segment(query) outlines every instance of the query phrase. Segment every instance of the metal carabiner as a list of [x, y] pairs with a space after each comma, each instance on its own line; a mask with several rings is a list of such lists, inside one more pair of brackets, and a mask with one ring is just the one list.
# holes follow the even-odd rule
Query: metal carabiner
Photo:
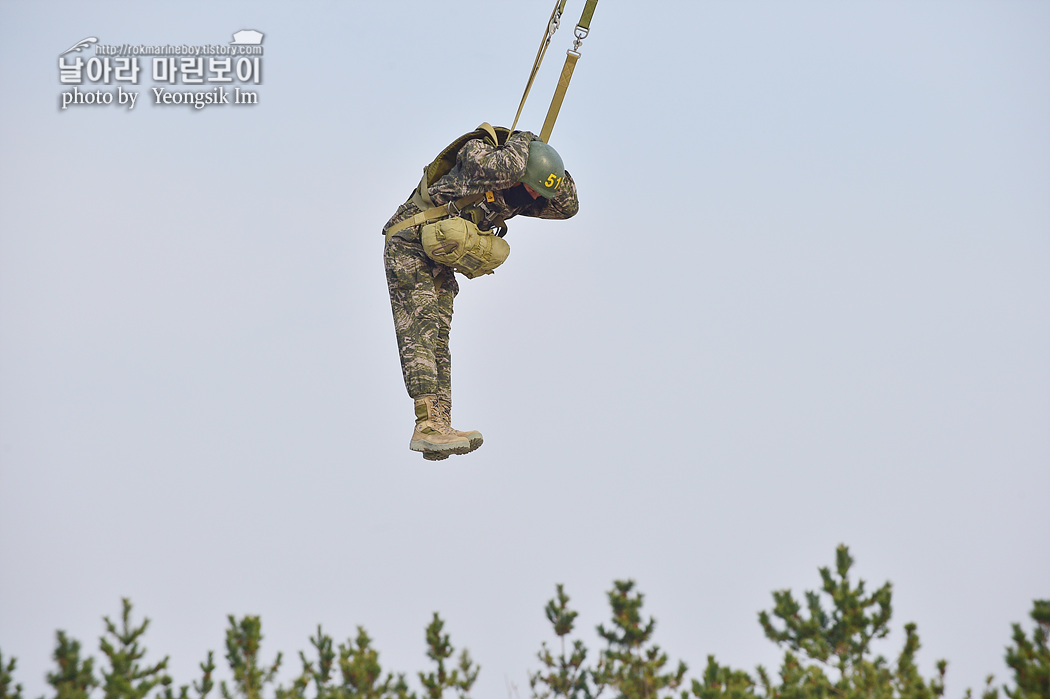
[[576, 25], [574, 32], [575, 40], [573, 44], [573, 50], [578, 53], [583, 40], [589, 35], [589, 28]]

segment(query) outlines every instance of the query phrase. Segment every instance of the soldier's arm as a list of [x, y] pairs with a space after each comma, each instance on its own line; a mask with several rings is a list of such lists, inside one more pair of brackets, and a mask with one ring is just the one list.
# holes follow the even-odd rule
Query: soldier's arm
[[529, 143], [536, 138], [534, 134], [524, 131], [513, 133], [502, 147], [495, 147], [483, 139], [475, 139], [467, 143], [459, 153], [458, 161], [463, 173], [470, 180], [470, 188], [477, 192], [506, 189], [517, 184], [523, 176], [529, 153]]

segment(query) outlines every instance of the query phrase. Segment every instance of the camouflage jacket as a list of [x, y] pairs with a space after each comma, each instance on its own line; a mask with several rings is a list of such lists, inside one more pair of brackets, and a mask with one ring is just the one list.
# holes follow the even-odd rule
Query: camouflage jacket
[[[532, 132], [520, 131], [512, 134], [503, 146], [495, 147], [483, 139], [473, 139], [460, 148], [455, 166], [428, 189], [429, 196], [435, 205], [442, 205], [465, 196], [492, 191], [494, 195], [494, 202], [483, 201], [476, 205], [482, 212], [479, 228], [489, 230], [500, 220], [506, 220], [518, 215], [549, 219], [567, 219], [576, 214], [579, 207], [576, 188], [571, 175], [566, 171], [562, 185], [552, 199], [540, 197], [534, 200], [528, 195], [508, 202], [507, 193], [519, 183], [524, 173], [529, 150], [529, 143], [537, 138]], [[410, 197], [397, 211], [384, 227], [384, 231], [394, 224], [419, 212]], [[418, 235], [418, 229], [406, 229], [395, 235], [412, 239]]]

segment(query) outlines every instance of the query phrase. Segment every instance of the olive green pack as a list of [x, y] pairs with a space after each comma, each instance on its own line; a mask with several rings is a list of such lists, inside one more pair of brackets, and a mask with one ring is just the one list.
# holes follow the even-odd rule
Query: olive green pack
[[491, 273], [506, 260], [510, 252], [510, 246], [504, 239], [494, 235], [492, 231], [480, 231], [472, 221], [459, 217], [452, 217], [423, 225], [421, 229], [421, 241], [424, 253], [433, 260], [450, 267], [470, 279]]
[[497, 147], [505, 144], [510, 135], [510, 130], [504, 127], [494, 127], [485, 121], [473, 131], [461, 136], [450, 144], [429, 164], [424, 168], [421, 186], [428, 188], [443, 176], [452, 170], [456, 163], [458, 153], [467, 142], [474, 139], [482, 138]]
[[[414, 204], [424, 212], [436, 207], [429, 196], [428, 189], [455, 166], [459, 152], [468, 141], [480, 138], [497, 147], [506, 143], [511, 131], [503, 127], [494, 127], [487, 122], [484, 122], [473, 131], [461, 136], [450, 144], [429, 164], [423, 170], [423, 174], [413, 198]], [[483, 213], [473, 206], [483, 198], [474, 194], [472, 197], [458, 200], [451, 205], [458, 213], [456, 215], [468, 218], [476, 225], [480, 224]], [[497, 234], [502, 238], [506, 231], [506, 225], [500, 222]]]

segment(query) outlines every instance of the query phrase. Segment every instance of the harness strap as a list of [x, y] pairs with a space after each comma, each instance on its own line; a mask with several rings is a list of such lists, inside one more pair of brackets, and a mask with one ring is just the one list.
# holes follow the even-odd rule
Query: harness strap
[[552, 13], [535, 59], [534, 64], [510, 130], [513, 132], [521, 113], [541, 64], [542, 60], [554, 34], [560, 25], [560, 20], [567, 0], [555, 0], [555, 7]]
[[[587, 0], [581, 19], [577, 26], [577, 27], [585, 30], [589, 30], [589, 25], [595, 9], [596, 9], [597, 0]], [[582, 41], [583, 37], [577, 37]]]
[[570, 50], [567, 54], [565, 63], [543, 126], [539, 136], [542, 141], [548, 142], [558, 115], [576, 63], [581, 55]]
[[[392, 235], [407, 228], [419, 226], [433, 221], [458, 215], [462, 210], [484, 199], [494, 201], [492, 191], [462, 197], [445, 205], [436, 206], [429, 196], [428, 181], [433, 182], [430, 178], [433, 173], [434, 166], [441, 160], [452, 147], [451, 144], [434, 162], [424, 168], [424, 174], [410, 200], [421, 212], [388, 228], [385, 235], [387, 242]], [[488, 135], [493, 145], [498, 147], [500, 142], [495, 128], [487, 122], [483, 122], [472, 132], [463, 137], [464, 139], [479, 130]], [[504, 226], [501, 219], [499, 225]]]
[[582, 16], [574, 31], [575, 39], [572, 49], [568, 49], [565, 63], [542, 129], [540, 135], [540, 139], [545, 142], [549, 142], [549, 138], [558, 115], [576, 63], [580, 56], [579, 48], [589, 33], [589, 25], [596, 7], [598, 0], [587, 0]]
[[445, 205], [431, 207], [390, 227], [385, 233], [387, 242], [392, 235], [402, 230], [458, 215], [461, 210], [486, 198], [486, 193], [480, 193], [460, 198]]

